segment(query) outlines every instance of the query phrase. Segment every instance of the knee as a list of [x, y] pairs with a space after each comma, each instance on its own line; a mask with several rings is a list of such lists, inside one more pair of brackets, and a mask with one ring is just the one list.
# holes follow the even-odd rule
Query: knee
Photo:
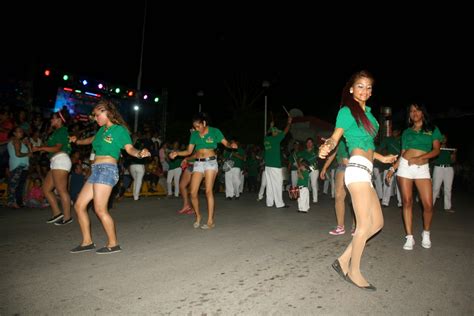
[[213, 193], [212, 189], [206, 189], [206, 197], [209, 198], [213, 198]]
[[192, 199], [197, 199], [198, 197], [198, 191], [191, 191], [191, 193], [190, 194]]

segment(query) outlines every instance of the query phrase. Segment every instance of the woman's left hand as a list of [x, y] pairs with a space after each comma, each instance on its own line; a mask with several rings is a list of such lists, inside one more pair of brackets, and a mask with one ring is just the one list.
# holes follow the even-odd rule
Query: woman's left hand
[[399, 155], [386, 155], [388, 156], [383, 156], [383, 161], [381, 162], [386, 163], [390, 163], [390, 164], [395, 162], [397, 160], [398, 156]]
[[151, 154], [148, 149], [144, 148], [146, 149], [143, 149], [139, 151], [139, 155], [141, 158], [150, 157], [151, 155]]

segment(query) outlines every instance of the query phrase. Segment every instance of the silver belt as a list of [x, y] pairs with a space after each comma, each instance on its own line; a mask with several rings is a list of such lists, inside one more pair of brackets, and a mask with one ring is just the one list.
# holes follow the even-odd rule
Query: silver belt
[[360, 164], [352, 162], [349, 162], [347, 166], [348, 167], [354, 167], [362, 169], [366, 171], [372, 176], [372, 170], [370, 170], [367, 166]]

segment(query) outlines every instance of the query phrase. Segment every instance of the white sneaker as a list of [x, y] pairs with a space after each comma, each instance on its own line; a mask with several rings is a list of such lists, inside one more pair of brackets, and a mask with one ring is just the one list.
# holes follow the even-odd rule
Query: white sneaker
[[406, 237], [406, 241], [403, 247], [403, 249], [408, 250], [412, 250], [415, 243], [413, 236], [414, 235], [407, 235]]
[[430, 231], [423, 231], [422, 234], [422, 244], [421, 242], [422, 247], [426, 248], [427, 249], [431, 248]]

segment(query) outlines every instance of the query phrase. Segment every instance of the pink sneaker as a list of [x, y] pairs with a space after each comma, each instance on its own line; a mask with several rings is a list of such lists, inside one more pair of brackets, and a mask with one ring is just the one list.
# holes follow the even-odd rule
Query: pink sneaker
[[338, 225], [335, 229], [330, 231], [329, 234], [334, 235], [341, 235], [345, 234], [345, 230], [344, 226], [340, 226]]
[[185, 213], [186, 214], [192, 215], [195, 214], [194, 209], [190, 207]]

